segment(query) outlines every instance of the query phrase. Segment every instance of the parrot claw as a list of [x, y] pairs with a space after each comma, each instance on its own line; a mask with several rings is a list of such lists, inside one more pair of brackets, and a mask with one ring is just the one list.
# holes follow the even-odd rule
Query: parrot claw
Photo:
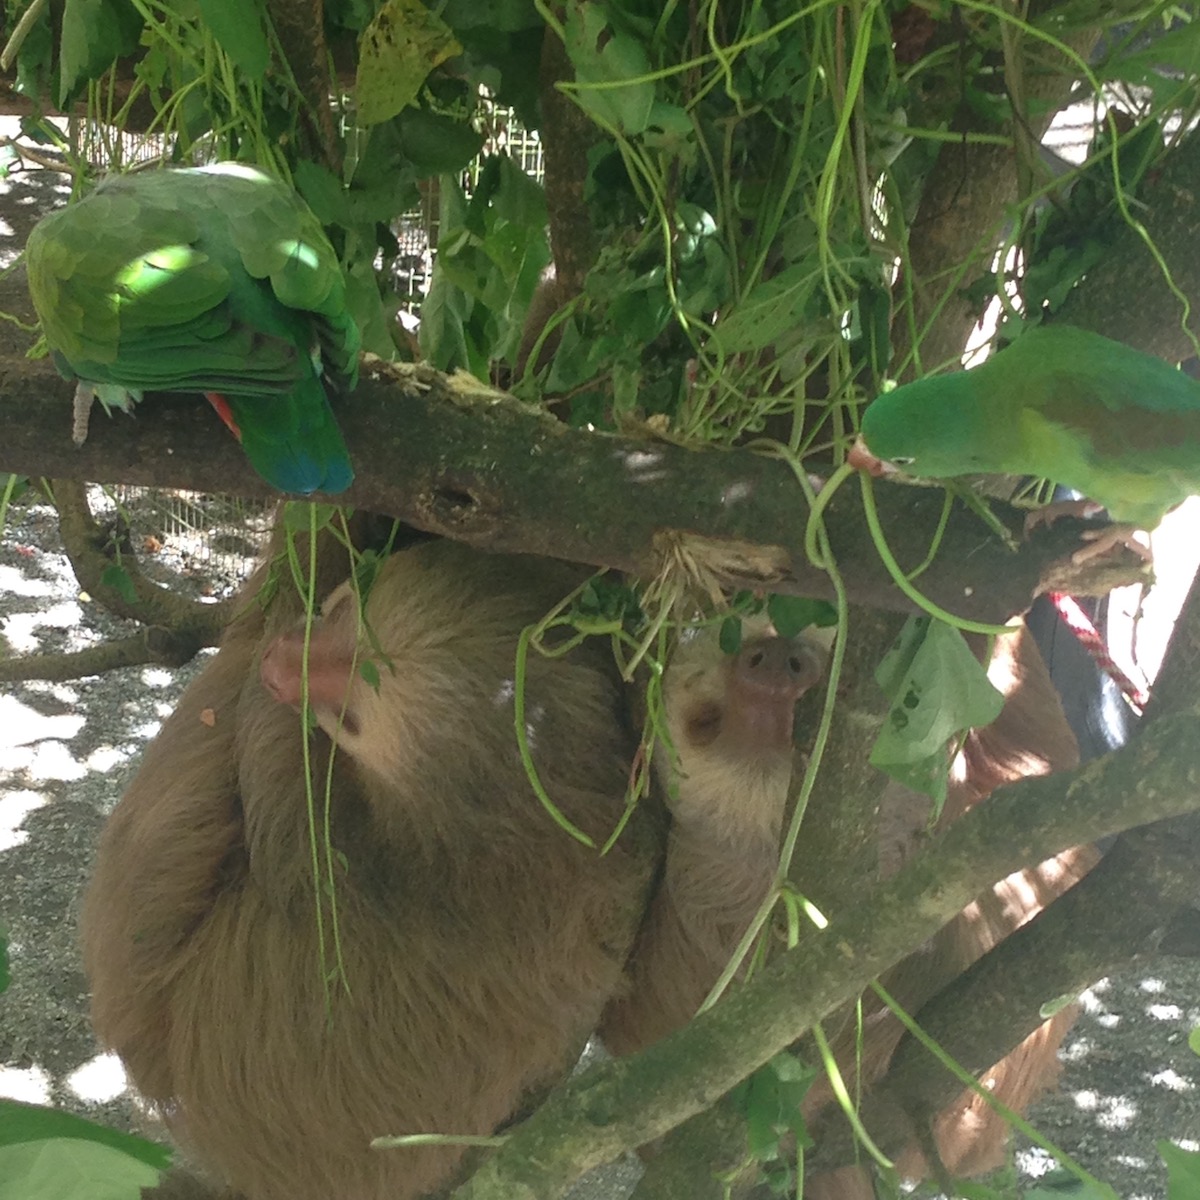
[[72, 440], [77, 447], [81, 447], [87, 440], [89, 428], [90, 414], [95, 398], [95, 392], [93, 386], [82, 381], [77, 384], [74, 395], [73, 408]]
[[[1148, 563], [1153, 561], [1152, 550], [1137, 538], [1137, 527], [1127, 524], [1113, 524], [1097, 530], [1086, 531], [1081, 535], [1086, 544], [1071, 555], [1072, 564], [1079, 565], [1109, 552], [1119, 545], [1124, 546]], [[1103, 506], [1089, 500], [1061, 501], [1048, 504], [1028, 514], [1025, 520], [1025, 534], [1027, 538], [1038, 525], [1049, 525], [1062, 516], [1088, 518], [1104, 511]]]
[[1134, 526], [1126, 524], [1115, 524], [1099, 530], [1085, 532], [1082, 536], [1088, 544], [1072, 553], [1072, 564], [1078, 565], [1109, 552], [1118, 546], [1123, 545], [1147, 563], [1153, 563], [1153, 550], [1136, 536], [1139, 531]]
[[1033, 530], [1043, 524], [1048, 526], [1061, 517], [1068, 516], [1084, 519], [1103, 513], [1103, 507], [1095, 502], [1088, 500], [1062, 500], [1047, 504], [1026, 515], [1024, 526], [1025, 537], [1029, 537]]

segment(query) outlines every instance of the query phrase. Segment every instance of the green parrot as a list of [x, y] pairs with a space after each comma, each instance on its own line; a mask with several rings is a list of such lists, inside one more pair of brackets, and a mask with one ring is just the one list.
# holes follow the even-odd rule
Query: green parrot
[[[1200, 489], [1200, 383], [1163, 361], [1091, 332], [1063, 324], [1031, 328], [978, 368], [925, 378], [880, 396], [867, 408], [860, 427], [867, 454], [850, 460], [863, 467], [883, 459], [918, 477], [943, 478], [979, 473], [1025, 475], [1049, 479], [1079, 491], [1092, 502], [1089, 506], [1049, 506], [1050, 518], [1064, 511], [1094, 511], [1101, 506], [1126, 527], [1104, 532], [1083, 557], [1090, 557], [1120, 541], [1130, 545], [1131, 529], [1152, 530], [1167, 511]], [[1046, 520], [1044, 508], [1032, 520]]]
[[203, 392], [240, 441], [254, 469], [276, 488], [291, 493], [342, 492], [354, 478], [348, 453], [327, 401], [326, 380], [341, 391], [355, 387], [361, 334], [346, 308], [345, 284], [338, 260], [316, 217], [290, 187], [250, 166], [227, 162], [194, 169], [151, 170], [111, 177], [79, 202], [46, 216], [31, 232], [25, 249], [29, 290], [56, 365], [67, 378], [77, 378], [75, 437], [82, 443], [92, 400], [128, 412], [146, 391]]

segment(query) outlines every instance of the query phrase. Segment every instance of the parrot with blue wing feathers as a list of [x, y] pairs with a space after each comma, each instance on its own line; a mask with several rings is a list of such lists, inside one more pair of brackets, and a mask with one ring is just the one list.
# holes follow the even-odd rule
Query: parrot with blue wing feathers
[[[883, 459], [918, 477], [939, 479], [972, 474], [1025, 475], [1048, 479], [1076, 490], [1122, 525], [1103, 531], [1075, 560], [1090, 557], [1121, 541], [1130, 546], [1133, 530], [1153, 530], [1167, 511], [1200, 490], [1200, 383], [1164, 361], [1094, 333], [1064, 324], [1031, 328], [976, 369], [924, 378], [879, 396], [867, 408], [860, 427], [867, 454], [853, 463], [864, 466]], [[1087, 511], [1087, 506], [1051, 506], [1031, 515], [1031, 524], [1062, 511]]]
[[346, 306], [345, 282], [335, 253], [314, 214], [291, 188], [252, 166], [220, 162], [202, 168], [149, 170], [109, 178], [77, 203], [48, 215], [32, 230], [25, 248], [29, 290], [55, 363], [66, 377], [77, 379], [75, 440], [82, 442], [92, 401], [128, 412], [146, 391], [203, 392], [239, 440], [254, 469], [281, 492], [343, 492], [354, 479], [348, 453], [330, 408], [326, 387], [348, 392], [357, 382], [360, 333]]

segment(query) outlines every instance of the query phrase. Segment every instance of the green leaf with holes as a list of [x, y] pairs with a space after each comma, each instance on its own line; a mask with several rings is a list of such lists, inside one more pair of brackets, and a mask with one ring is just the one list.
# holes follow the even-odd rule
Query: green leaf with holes
[[870, 756], [871, 764], [907, 786], [934, 798], [939, 804], [945, 799], [949, 743], [970, 727], [987, 725], [999, 715], [1004, 698], [990, 683], [984, 670], [957, 629], [927, 616], [911, 617], [876, 672], [876, 678], [891, 704]]
[[419, 0], [386, 0], [361, 37], [355, 91], [358, 123], [366, 127], [389, 120], [415, 101], [430, 72], [446, 60], [462, 53], [462, 48], [445, 22]]
[[648, 127], [655, 100], [655, 82], [650, 78], [651, 64], [644, 47], [638, 39], [611, 24], [604, 6], [597, 4], [580, 4], [568, 6], [564, 43], [575, 70], [575, 89], [571, 96], [586, 112], [603, 125], [609, 125], [627, 136], [639, 135]]

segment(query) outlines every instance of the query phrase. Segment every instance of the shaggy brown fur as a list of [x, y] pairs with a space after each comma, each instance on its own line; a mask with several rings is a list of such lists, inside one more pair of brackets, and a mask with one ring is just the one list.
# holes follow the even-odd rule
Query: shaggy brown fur
[[[194, 1151], [250, 1200], [405, 1200], [452, 1180], [462, 1156], [456, 1149], [368, 1151], [372, 1135], [418, 1131], [488, 1133], [514, 1114], [528, 1095], [561, 1077], [606, 1003], [602, 1031], [612, 1049], [627, 1054], [684, 1023], [706, 995], [772, 883], [793, 760], [791, 725], [795, 699], [820, 676], [823, 654], [813, 643], [752, 635], [732, 659], [707, 635], [683, 645], [664, 681], [667, 718], [678, 764], [659, 747], [655, 768], [674, 815], [665, 867], [648, 910], [644, 893], [661, 844], [650, 812], [602, 860], [553, 827], [530, 791], [512, 739], [512, 666], [517, 633], [576, 581], [572, 570], [433, 542], [402, 550], [389, 561], [369, 600], [368, 623], [383, 645], [377, 694], [352, 666], [359, 633], [345, 555], [322, 539], [317, 594], [330, 594], [310, 648], [307, 687], [322, 730], [313, 740], [318, 819], [331, 737], [336, 740], [330, 817], [335, 847], [346, 856], [335, 886], [348, 990], [320, 981], [299, 720], [288, 706], [300, 696], [299, 601], [286, 587], [265, 611], [256, 603], [266, 572], [249, 584], [247, 607], [164, 728], [106, 829], [83, 920], [96, 1028]], [[525, 720], [543, 782], [570, 819], [601, 838], [619, 817], [632, 745], [606, 651], [597, 646], [558, 660], [531, 659]], [[1010, 674], [1010, 699], [997, 723], [971, 738], [943, 822], [953, 820], [1002, 781], [1072, 765], [1075, 748], [1037, 650], [1023, 637], [1002, 643], [994, 670]], [[885, 981], [910, 1012], [1071, 883], [1093, 860], [1079, 850], [998, 884]], [[952, 1171], [975, 1172], [997, 1161], [1006, 1129], [980, 1102], [963, 1097], [938, 1118], [938, 1149]], [[1069, 1018], [1060, 1014], [992, 1071], [997, 1095], [1021, 1109], [1048, 1076]], [[893, 789], [881, 812], [880, 861], [889, 874], [922, 839], [926, 809], [920, 799]], [[884, 1074], [902, 1029], [869, 1001], [861, 1075], [867, 1085]], [[864, 1173], [846, 1169], [809, 1180], [809, 1200], [867, 1200], [871, 1187]], [[850, 1028], [834, 1043], [848, 1072], [855, 1071]], [[647, 911], [624, 981], [620, 970], [641, 912]], [[926, 1170], [915, 1149], [901, 1161], [907, 1174]], [[830, 1098], [818, 1088], [806, 1107], [811, 1118]]]
[[630, 962], [631, 991], [611, 1004], [600, 1030], [605, 1044], [616, 1054], [632, 1053], [687, 1022], [707, 996], [773, 884], [778, 866], [781, 827], [795, 757], [792, 726], [796, 701], [823, 673], [826, 654], [818, 643], [805, 639], [783, 639], [753, 627], [736, 656], [721, 653], [714, 630], [702, 631], [676, 649], [664, 679], [664, 709], [675, 760], [659, 745], [654, 764], [672, 816], [665, 869]]
[[[632, 1052], [683, 1024], [706, 995], [772, 883], [792, 761], [781, 742], [764, 756], [737, 731], [736, 660], [721, 659], [713, 638], [683, 652], [669, 670], [665, 685], [672, 736], [680, 755], [681, 776], [670, 802], [673, 818], [666, 873], [637, 944], [630, 973], [638, 984], [633, 994], [610, 1007], [604, 1029], [606, 1041], [619, 1053]], [[949, 824], [1005, 781], [1074, 766], [1078, 751], [1045, 667], [1033, 641], [1025, 632], [999, 641], [989, 674], [1008, 698], [1002, 714], [989, 728], [971, 733], [940, 824]], [[1092, 848], [1079, 848], [995, 884], [919, 952], [896, 967], [883, 981], [900, 1003], [912, 1013], [983, 954], [1073, 884], [1096, 860]], [[942, 1160], [953, 1173], [974, 1174], [1000, 1164], [1008, 1126], [982, 1101], [967, 1091], [938, 1117], [934, 1133]], [[1021, 1111], [1056, 1073], [1056, 1051], [1074, 1016], [1065, 1011], [1043, 1025], [984, 1077], [995, 1094], [1009, 1106]], [[846, 1077], [867, 1087], [884, 1075], [904, 1029], [871, 995], [864, 999], [865, 1021], [861, 1059], [855, 1056], [856, 1031], [849, 1021], [833, 1045]], [[929, 800], [895, 786], [886, 792], [880, 815], [880, 872], [891, 875], [924, 839]], [[806, 1183], [806, 1200], [870, 1200], [875, 1195], [868, 1175], [856, 1167], [812, 1176]], [[929, 1169], [914, 1142], [897, 1164], [905, 1176], [922, 1177]], [[814, 1087], [804, 1107], [810, 1121], [833, 1101], [825, 1084]]]
[[[512, 1116], [530, 1092], [562, 1077], [614, 992], [642, 909], [658, 842], [644, 815], [605, 857], [571, 839], [553, 823], [531, 791], [513, 737], [513, 667], [518, 633], [577, 582], [575, 571], [533, 560], [485, 555], [447, 542], [429, 542], [391, 556], [369, 596], [366, 620], [382, 651], [377, 694], [349, 664], [359, 637], [357, 605], [335, 599], [312, 637], [315, 690], [340, 673], [341, 694], [315, 696], [322, 726], [346, 703], [330, 791], [338, 918], [346, 984], [321, 980], [299, 716], [264, 691], [259, 662], [273, 689], [283, 688], [294, 663], [296, 599], [282, 592], [268, 619], [252, 604], [166, 723], [105, 830], [82, 921], [95, 1028], [197, 1156], [249, 1200], [406, 1200], [448, 1181], [462, 1158], [458, 1148], [369, 1150], [373, 1135], [432, 1131], [485, 1135]], [[541, 781], [568, 818], [601, 840], [621, 817], [632, 745], [607, 647], [597, 645], [554, 659], [530, 655], [524, 716]], [[314, 735], [312, 778], [321, 822], [329, 738]], [[345, 555], [322, 542], [322, 585], [347, 575]]]

